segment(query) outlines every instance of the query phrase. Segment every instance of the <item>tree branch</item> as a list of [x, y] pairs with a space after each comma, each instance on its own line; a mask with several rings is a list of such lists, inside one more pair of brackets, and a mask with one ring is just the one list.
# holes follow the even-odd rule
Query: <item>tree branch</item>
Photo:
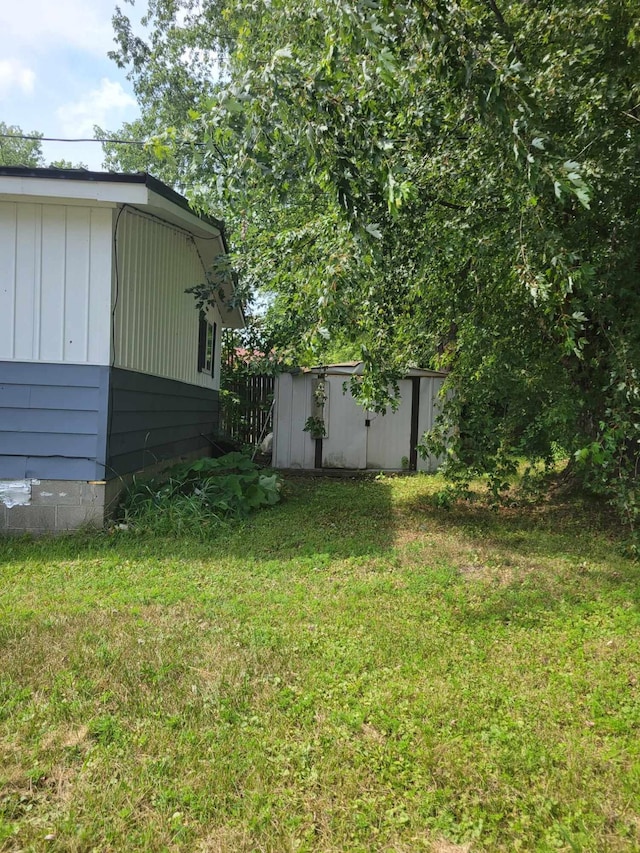
[[521, 62], [525, 61], [515, 41], [513, 33], [503, 16], [495, 0], [485, 0], [485, 1], [493, 13], [498, 23], [499, 28], [504, 38], [512, 47], [517, 58]]

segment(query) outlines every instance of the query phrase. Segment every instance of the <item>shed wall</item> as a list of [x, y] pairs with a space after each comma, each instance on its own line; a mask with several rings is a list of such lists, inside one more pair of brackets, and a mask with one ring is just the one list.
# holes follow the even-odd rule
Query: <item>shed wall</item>
[[114, 266], [114, 337], [115, 351], [114, 366], [212, 389], [219, 389], [220, 340], [221, 318], [216, 308], [211, 311], [210, 319], [218, 325], [214, 377], [198, 371], [198, 316], [193, 295], [185, 293], [186, 289], [205, 282], [205, 270], [193, 238], [181, 229], [129, 208], [125, 208], [114, 215], [114, 242], [117, 248], [117, 262]]
[[[433, 377], [420, 379], [420, 396], [418, 426], [418, 440], [422, 441], [423, 434], [432, 428], [439, 412], [439, 402], [438, 395], [444, 382], [442, 378]], [[439, 459], [433, 456], [422, 457], [419, 453], [417, 460], [417, 471], [435, 472], [439, 466]]]
[[111, 288], [112, 209], [100, 207], [0, 201], [0, 360], [23, 362], [31, 361], [107, 365], [110, 360], [109, 324]]
[[355, 401], [349, 390], [345, 395], [343, 388], [346, 377], [342, 375], [328, 375], [325, 380], [331, 401], [327, 418], [325, 414], [325, 427], [327, 434], [322, 443], [322, 467], [329, 468], [363, 469], [367, 467], [367, 431], [365, 425], [367, 414]]
[[[327, 435], [322, 442], [322, 467], [327, 468], [390, 470], [403, 470], [411, 459], [412, 413], [413, 382], [411, 378], [399, 380], [401, 400], [397, 411], [382, 415], [367, 412], [359, 406], [349, 391], [342, 393], [346, 375], [342, 373], [326, 375], [330, 403], [325, 410], [325, 424]], [[283, 374], [277, 378], [275, 396], [273, 465], [277, 468], [294, 468], [311, 469], [315, 467], [315, 442], [304, 429], [305, 421], [312, 414], [313, 374]], [[417, 436], [418, 443], [425, 431], [430, 429], [437, 414], [438, 404], [437, 396], [443, 384], [443, 377], [419, 377]], [[439, 461], [431, 456], [424, 459], [418, 455], [416, 466], [418, 471], [436, 471]]]
[[275, 387], [273, 465], [277, 468], [292, 468], [309, 469], [314, 467], [315, 442], [308, 433], [303, 431], [306, 420], [311, 414], [312, 376], [308, 374], [294, 376], [288, 373], [277, 376]]
[[[405, 469], [411, 454], [411, 441], [412, 385], [411, 379], [403, 379], [398, 382], [400, 397], [399, 408], [394, 413], [389, 409], [385, 415], [373, 412], [368, 415], [371, 424], [367, 431], [366, 467], [373, 469]], [[359, 426], [360, 431], [367, 415], [363, 410]]]

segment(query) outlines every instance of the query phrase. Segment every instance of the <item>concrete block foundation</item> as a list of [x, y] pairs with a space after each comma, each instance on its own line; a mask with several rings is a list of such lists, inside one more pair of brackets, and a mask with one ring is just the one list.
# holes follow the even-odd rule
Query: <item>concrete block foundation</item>
[[172, 465], [193, 461], [203, 456], [201, 449], [149, 466], [142, 471], [105, 481], [57, 480], [50, 479], [12, 480], [0, 479], [0, 535], [37, 535], [63, 533], [85, 528], [100, 529], [105, 525], [116, 506], [121, 493], [129, 486], [135, 477], [150, 477], [160, 474]]
[[[100, 481], [93, 482], [58, 480], [36, 480], [19, 481], [22, 493], [17, 497], [5, 493], [0, 508], [0, 533], [12, 535], [27, 534], [38, 535], [48, 533], [59, 533], [86, 528], [101, 529], [108, 515], [108, 511], [121, 489], [121, 483], [117, 481], [104, 482]], [[25, 493], [24, 485], [30, 486]]]

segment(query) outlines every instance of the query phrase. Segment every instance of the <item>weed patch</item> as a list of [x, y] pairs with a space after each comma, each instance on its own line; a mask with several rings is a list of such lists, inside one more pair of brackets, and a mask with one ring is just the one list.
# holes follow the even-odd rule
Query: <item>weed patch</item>
[[120, 507], [120, 515], [123, 522], [138, 532], [151, 532], [161, 535], [210, 534], [215, 527], [231, 519], [243, 518], [261, 507], [272, 506], [280, 500], [281, 481], [277, 473], [264, 473], [245, 453], [233, 452], [217, 458], [201, 458], [192, 463], [176, 466], [158, 478], [136, 481], [127, 491]]

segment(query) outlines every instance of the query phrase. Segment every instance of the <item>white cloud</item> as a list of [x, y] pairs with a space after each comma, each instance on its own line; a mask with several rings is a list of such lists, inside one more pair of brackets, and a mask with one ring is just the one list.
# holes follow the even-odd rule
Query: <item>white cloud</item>
[[0, 61], [0, 98], [4, 98], [9, 95], [13, 95], [17, 89], [23, 94], [30, 94], [33, 92], [35, 80], [35, 72], [31, 69], [22, 64], [19, 60], [5, 59]]
[[56, 114], [62, 126], [64, 133], [70, 136], [93, 136], [93, 126], [97, 124], [104, 128], [114, 124], [119, 124], [123, 119], [122, 113], [137, 106], [134, 97], [125, 91], [121, 84], [107, 78], [102, 78], [99, 87], [88, 92], [77, 101], [65, 104], [57, 109]]
[[28, 0], [28, 3], [0, 2], [0, 45], [14, 49], [22, 47], [43, 52], [58, 48], [73, 47], [103, 56], [113, 47], [113, 32], [110, 20], [115, 4], [112, 0], [41, 0]]

